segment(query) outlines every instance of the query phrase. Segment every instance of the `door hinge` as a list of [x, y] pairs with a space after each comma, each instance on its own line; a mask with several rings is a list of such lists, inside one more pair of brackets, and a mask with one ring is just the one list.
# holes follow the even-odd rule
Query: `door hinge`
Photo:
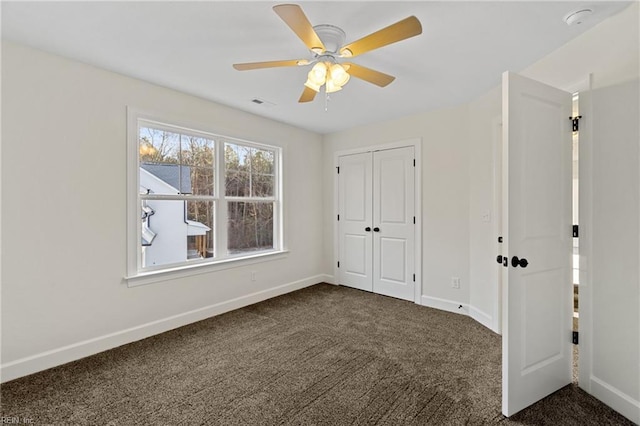
[[336, 167], [337, 171], [337, 174], [341, 173], [340, 172], [340, 167], [338, 166]]
[[338, 269], [340, 267], [340, 263], [338, 260], [337, 265]]
[[578, 238], [579, 236], [579, 225], [573, 225], [572, 228], [572, 235], [574, 238]]
[[579, 130], [579, 121], [582, 117], [580, 114], [579, 116], [571, 117], [568, 118], [572, 121], [572, 131], [574, 132], [578, 132]]
[[413, 220], [413, 224], [417, 223], [416, 222], [416, 219], [414, 215]]
[[416, 161], [417, 160], [413, 159], [413, 164], [414, 168], [416, 165]]
[[340, 215], [338, 213], [337, 217], [337, 221], [341, 220], [340, 219]]
[[413, 282], [415, 282], [415, 274], [413, 274]]
[[579, 332], [577, 331], [573, 331], [572, 334], [572, 343], [576, 345], [580, 344], [579, 343]]

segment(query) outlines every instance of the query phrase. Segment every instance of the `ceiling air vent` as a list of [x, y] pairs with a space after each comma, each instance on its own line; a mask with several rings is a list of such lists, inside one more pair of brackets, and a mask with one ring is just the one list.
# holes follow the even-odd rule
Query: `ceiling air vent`
[[275, 106], [275, 104], [271, 102], [267, 101], [263, 99], [258, 98], [255, 98], [251, 99], [251, 102], [257, 105], [264, 107], [271, 107]]

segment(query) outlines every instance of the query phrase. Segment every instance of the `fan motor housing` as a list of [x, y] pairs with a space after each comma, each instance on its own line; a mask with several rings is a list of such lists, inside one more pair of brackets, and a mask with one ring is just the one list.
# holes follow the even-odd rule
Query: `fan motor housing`
[[337, 53], [338, 51], [344, 44], [346, 36], [345, 32], [340, 28], [336, 26], [327, 24], [321, 24], [313, 27], [316, 33], [326, 48], [326, 52], [333, 53]]

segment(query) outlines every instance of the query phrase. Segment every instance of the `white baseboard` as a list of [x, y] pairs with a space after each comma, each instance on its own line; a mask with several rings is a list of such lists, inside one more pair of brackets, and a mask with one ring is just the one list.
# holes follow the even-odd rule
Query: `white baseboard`
[[590, 378], [591, 386], [590, 393], [595, 397], [603, 402], [636, 424], [640, 424], [640, 401], [636, 400], [613, 386], [593, 375]]
[[237, 309], [322, 282], [326, 282], [329, 275], [321, 274], [264, 290], [169, 317], [91, 339], [83, 341], [23, 358], [0, 365], [0, 383], [5, 382], [73, 361], [180, 327], [192, 323]]
[[335, 276], [333, 275], [328, 274], [324, 274], [323, 277], [323, 282], [330, 284], [336, 285], [340, 285], [339, 284]]
[[484, 312], [473, 306], [469, 306], [469, 315], [475, 320], [487, 328], [495, 332], [493, 328], [493, 318], [489, 315]]
[[420, 305], [469, 316], [473, 319], [492, 331], [496, 332], [493, 328], [493, 318], [489, 315], [473, 306], [465, 303], [460, 303], [456, 301], [422, 295]]
[[451, 312], [465, 315], [469, 315], [469, 308], [468, 304], [460, 303], [455, 301], [422, 295], [421, 300], [421, 305], [424, 306], [434, 308]]
[[323, 274], [319, 276], [322, 278], [322, 282], [329, 284], [338, 285], [339, 285], [337, 281], [335, 279], [334, 275], [327, 274]]

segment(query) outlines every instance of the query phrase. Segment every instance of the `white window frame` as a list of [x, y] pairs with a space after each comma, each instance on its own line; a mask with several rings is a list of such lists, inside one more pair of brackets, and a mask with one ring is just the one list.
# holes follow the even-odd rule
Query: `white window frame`
[[[187, 123], [128, 107], [127, 112], [127, 273], [124, 279], [129, 287], [232, 268], [285, 257], [288, 252], [284, 249], [283, 230], [282, 163], [283, 151], [281, 147], [248, 141], [218, 134], [206, 125]], [[142, 229], [140, 225], [141, 209], [139, 158], [139, 130], [142, 124], [173, 132], [207, 138], [213, 140], [215, 145], [214, 184], [214, 196], [154, 195], [152, 199], [169, 200], [205, 200], [214, 202], [214, 258], [193, 259], [175, 264], [142, 267], [142, 255], [140, 245]], [[225, 197], [225, 183], [224, 152], [225, 143], [231, 143], [254, 148], [274, 151], [274, 195], [270, 197]], [[229, 255], [227, 247], [227, 202], [273, 202], [273, 249]]]

